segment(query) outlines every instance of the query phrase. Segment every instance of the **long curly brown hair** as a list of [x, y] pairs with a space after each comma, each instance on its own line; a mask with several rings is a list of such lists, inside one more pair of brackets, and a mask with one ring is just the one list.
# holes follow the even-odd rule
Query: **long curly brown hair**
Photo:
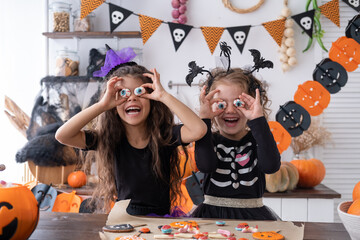
[[238, 68], [233, 68], [228, 71], [222, 68], [216, 68], [211, 71], [211, 75], [209, 74], [207, 78], [202, 85], [207, 85], [206, 93], [208, 93], [216, 88], [216, 86], [222, 82], [229, 82], [240, 86], [244, 91], [246, 93], [255, 98], [256, 94], [257, 87], [260, 91], [260, 97], [261, 103], [263, 107], [264, 113], [265, 118], [267, 119], [270, 113], [270, 108], [269, 108], [271, 101], [268, 99], [266, 91], [268, 86], [258, 79], [251, 73], [249, 71]]
[[[95, 128], [98, 135], [98, 145], [95, 157], [96, 157], [99, 182], [93, 194], [93, 199], [103, 199], [106, 204], [102, 205], [102, 210], [108, 211], [111, 201], [115, 201], [117, 196], [117, 191], [115, 183], [115, 172], [113, 165], [115, 149], [123, 138], [127, 136], [124, 125], [117, 112], [116, 107], [103, 113], [99, 116]], [[172, 136], [172, 128], [174, 125], [174, 116], [170, 109], [164, 104], [158, 101], [150, 100], [150, 112], [146, 121], [147, 127], [147, 133], [150, 137], [149, 144], [149, 148], [152, 154], [153, 168], [152, 170], [157, 178], [169, 185], [170, 189], [170, 200], [172, 204], [179, 198], [181, 198], [181, 193], [180, 186], [182, 178], [179, 163], [178, 153], [175, 148], [170, 160], [170, 179], [166, 179], [165, 175], [162, 171], [162, 164], [159, 155], [159, 148], [170, 145]], [[123, 76], [130, 75], [134, 78], [140, 79], [145, 83], [149, 83], [153, 82], [150, 78], [143, 76], [143, 73], [151, 73], [144, 67], [136, 64], [122, 66], [110, 73], [105, 79], [105, 83], [114, 76]]]

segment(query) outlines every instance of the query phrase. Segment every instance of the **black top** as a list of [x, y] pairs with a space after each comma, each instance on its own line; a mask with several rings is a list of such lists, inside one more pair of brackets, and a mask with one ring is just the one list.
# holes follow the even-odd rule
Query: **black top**
[[[211, 133], [211, 122], [208, 118], [204, 120], [208, 127], [208, 132], [203, 138], [195, 143], [195, 157], [198, 169], [205, 173], [204, 182], [204, 193], [207, 195], [230, 198], [241, 198], [245, 199], [262, 197], [265, 190], [265, 173], [270, 174], [276, 172], [280, 167], [280, 155], [273, 137], [266, 120], [264, 117], [261, 117], [247, 122], [251, 130], [239, 141], [230, 140], [222, 136], [218, 133]], [[216, 151], [209, 151], [212, 149]]]
[[[173, 126], [173, 133], [170, 145], [160, 148], [159, 152], [162, 165], [162, 172], [167, 182], [164, 181], [156, 177], [152, 168], [153, 166], [151, 152], [148, 145], [145, 149], [138, 149], [131, 146], [126, 138], [124, 138], [116, 149], [114, 162], [117, 196], [118, 200], [131, 199], [130, 204], [127, 210], [129, 214], [138, 215], [144, 215], [152, 213], [160, 215], [169, 214], [170, 210], [170, 190], [169, 186], [170, 174], [170, 158], [177, 146], [181, 145], [181, 135], [180, 130], [182, 125]], [[96, 150], [96, 137], [92, 136], [91, 132], [86, 131], [86, 142], [89, 150]]]

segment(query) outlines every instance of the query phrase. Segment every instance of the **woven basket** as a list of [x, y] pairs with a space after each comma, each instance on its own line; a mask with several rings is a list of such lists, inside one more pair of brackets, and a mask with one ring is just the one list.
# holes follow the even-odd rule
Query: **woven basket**
[[353, 202], [351, 201], [344, 201], [339, 204], [337, 210], [341, 220], [350, 236], [352, 240], [360, 240], [360, 216], [349, 214], [347, 213], [348, 209]]

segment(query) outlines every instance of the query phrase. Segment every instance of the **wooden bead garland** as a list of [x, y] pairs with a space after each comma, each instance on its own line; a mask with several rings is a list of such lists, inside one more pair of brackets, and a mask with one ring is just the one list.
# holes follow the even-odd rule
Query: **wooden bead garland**
[[293, 47], [295, 46], [294, 31], [293, 27], [294, 23], [293, 19], [289, 18], [291, 14], [291, 10], [288, 7], [288, 0], [284, 0], [284, 7], [281, 12], [281, 16], [278, 18], [287, 18], [285, 22], [285, 26], [284, 35], [282, 40], [282, 44], [278, 51], [280, 53], [279, 58], [279, 59], [282, 64], [282, 68], [283, 72], [290, 70], [290, 68], [297, 64], [296, 53], [296, 49]]
[[174, 8], [172, 12], [172, 16], [174, 20], [172, 21], [175, 23], [186, 24], [187, 20], [185, 13], [187, 9], [186, 5], [187, 1], [188, 0], [172, 0], [172, 2], [171, 3], [173, 8]]

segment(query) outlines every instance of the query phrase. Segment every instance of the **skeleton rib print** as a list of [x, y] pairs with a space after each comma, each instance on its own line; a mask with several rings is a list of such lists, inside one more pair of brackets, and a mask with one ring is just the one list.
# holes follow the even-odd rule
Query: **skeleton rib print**
[[[218, 159], [222, 162], [216, 170], [217, 174], [213, 175], [210, 179], [211, 182], [218, 187], [227, 187], [231, 185], [236, 190], [240, 185], [247, 186], [252, 186], [258, 179], [258, 177], [254, 177], [254, 178], [248, 181], [242, 180], [239, 179], [239, 174], [248, 174], [254, 169], [258, 162], [256, 158], [252, 161], [251, 165], [245, 168], [243, 167], [250, 162], [252, 151], [251, 146], [254, 144], [251, 142], [246, 143], [246, 144], [239, 147], [226, 147], [225, 145], [221, 144], [216, 145], [215, 150], [217, 154]], [[218, 177], [223, 180], [217, 179]]]

